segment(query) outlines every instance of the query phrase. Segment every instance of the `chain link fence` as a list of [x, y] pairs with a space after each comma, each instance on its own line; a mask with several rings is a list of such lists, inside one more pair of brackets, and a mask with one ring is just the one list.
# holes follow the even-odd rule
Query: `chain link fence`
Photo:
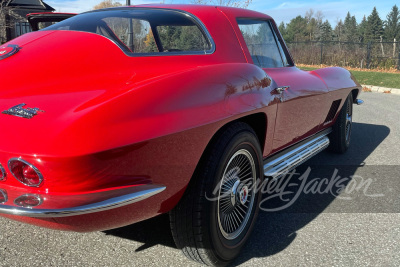
[[379, 42], [357, 43], [350, 42], [328, 41], [324, 42], [314, 41], [310, 41], [306, 42], [286, 42], [296, 63], [300, 64], [315, 65], [319, 64], [358, 68], [367, 68], [372, 69], [376, 68], [387, 69], [392, 69], [396, 68], [400, 71], [400, 42]]

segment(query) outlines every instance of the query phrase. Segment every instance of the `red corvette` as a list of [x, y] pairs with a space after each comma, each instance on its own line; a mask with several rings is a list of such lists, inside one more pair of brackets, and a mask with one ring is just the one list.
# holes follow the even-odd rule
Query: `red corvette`
[[[224, 7], [185, 5], [146, 5], [101, 10], [80, 14], [39, 31], [26, 34], [0, 47], [0, 120], [2, 127], [0, 134], [0, 212], [3, 217], [48, 228], [76, 231], [95, 231], [120, 227], [153, 217], [162, 213], [169, 213], [174, 240], [189, 258], [211, 265], [224, 265], [236, 257], [248, 238], [256, 218], [261, 195], [254, 187], [260, 179], [278, 178], [327, 147], [342, 154], [350, 145], [353, 103], [362, 104], [357, 98], [361, 87], [347, 70], [340, 68], [327, 68], [308, 72], [297, 69], [272, 17], [249, 10]], [[21, 75], [21, 68], [28, 70]]]

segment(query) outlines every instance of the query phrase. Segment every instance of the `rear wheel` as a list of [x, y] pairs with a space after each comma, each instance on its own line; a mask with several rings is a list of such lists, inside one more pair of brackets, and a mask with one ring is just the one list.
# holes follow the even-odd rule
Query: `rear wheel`
[[193, 179], [181, 201], [170, 214], [171, 228], [176, 245], [189, 258], [204, 264], [215, 266], [222, 266], [227, 264], [236, 257], [249, 237], [256, 218], [261, 194], [254, 189], [256, 184], [262, 173], [262, 155], [258, 140], [254, 132], [246, 123], [234, 123], [215, 139], [199, 166]]
[[345, 153], [350, 145], [352, 125], [353, 109], [353, 100], [352, 93], [350, 93], [345, 102], [343, 106], [333, 127], [333, 131], [330, 135], [330, 150], [337, 153]]

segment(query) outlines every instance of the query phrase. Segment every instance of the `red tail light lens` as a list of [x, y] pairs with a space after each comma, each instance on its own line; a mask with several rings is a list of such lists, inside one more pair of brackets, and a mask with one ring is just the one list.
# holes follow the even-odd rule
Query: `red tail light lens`
[[43, 180], [43, 176], [37, 168], [31, 164], [21, 159], [11, 159], [8, 164], [9, 166], [10, 171], [15, 178], [25, 185], [32, 187], [37, 187], [41, 184]]

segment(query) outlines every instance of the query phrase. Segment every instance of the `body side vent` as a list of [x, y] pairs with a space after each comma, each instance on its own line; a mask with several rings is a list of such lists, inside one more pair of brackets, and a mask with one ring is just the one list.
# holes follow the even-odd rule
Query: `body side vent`
[[341, 99], [333, 101], [333, 102], [326, 118], [324, 122], [324, 124], [331, 123], [334, 118], [337, 112], [341, 102]]

